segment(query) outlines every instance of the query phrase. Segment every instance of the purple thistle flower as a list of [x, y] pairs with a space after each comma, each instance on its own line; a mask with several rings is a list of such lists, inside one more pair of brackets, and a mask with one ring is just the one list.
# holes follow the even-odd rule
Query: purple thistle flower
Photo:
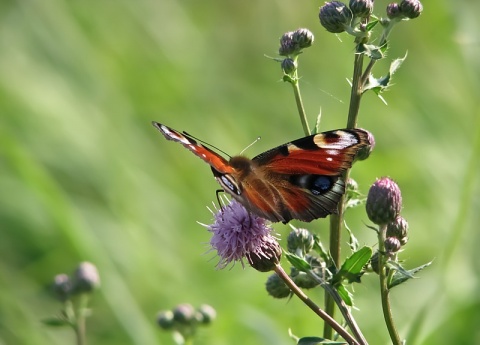
[[254, 254], [261, 257], [269, 257], [268, 253], [263, 253], [272, 241], [276, 241], [276, 238], [271, 234], [272, 228], [267, 225], [267, 220], [256, 215], [249, 213], [241, 204], [233, 199], [228, 205], [224, 206], [221, 210], [211, 211], [214, 216], [214, 223], [209, 225], [199, 223], [207, 228], [213, 235], [210, 241], [211, 250], [216, 250], [220, 259], [216, 267], [222, 269], [231, 263], [239, 260], [244, 267], [243, 258], [249, 255]]

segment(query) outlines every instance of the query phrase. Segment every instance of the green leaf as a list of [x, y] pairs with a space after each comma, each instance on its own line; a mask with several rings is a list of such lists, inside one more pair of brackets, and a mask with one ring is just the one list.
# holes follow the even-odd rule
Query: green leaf
[[366, 29], [367, 32], [372, 30], [379, 22], [379, 20], [377, 19], [371, 21], [367, 24]]
[[326, 264], [328, 268], [329, 267], [333, 265], [333, 260], [329, 252], [325, 250], [322, 243], [317, 235], [313, 234], [315, 242], [313, 248], [319, 255], [323, 260]]
[[384, 99], [379, 94], [385, 91], [388, 86], [390, 86], [391, 78], [396, 72], [400, 67], [407, 57], [407, 53], [403, 58], [398, 58], [392, 61], [389, 68], [389, 71], [386, 76], [378, 78], [373, 77], [370, 73], [367, 83], [364, 85], [363, 92], [370, 90], [374, 91], [382, 100], [385, 104], [386, 103]]
[[316, 337], [304, 337], [300, 339], [299, 340], [297, 344], [298, 345], [311, 345], [322, 344], [337, 345], [341, 345], [348, 344], [345, 342], [341, 342], [329, 340], [324, 338]]
[[372, 248], [365, 246], [359, 250], [353, 253], [350, 257], [345, 260], [340, 269], [334, 276], [332, 279], [332, 285], [336, 286], [335, 285], [341, 282], [345, 279], [347, 279], [349, 283], [354, 282], [358, 282], [360, 278], [363, 273], [364, 268], [367, 263], [372, 255]]
[[357, 239], [346, 223], [345, 221], [344, 224], [344, 225], [346, 229], [349, 234], [349, 243], [350, 249], [354, 252], [358, 250], [359, 244], [359, 243]]
[[[431, 265], [433, 261], [430, 261], [430, 262], [412, 269], [410, 270], [405, 270], [400, 264], [396, 264], [395, 271], [391, 280], [388, 285], [389, 290], [390, 289], [401, 284], [410, 279], [415, 278], [414, 274]], [[389, 266], [391, 267], [392, 266], [389, 262]]]
[[353, 307], [353, 296], [346, 288], [343, 284], [341, 284], [337, 286], [337, 289], [338, 293], [342, 299], [348, 306]]
[[385, 57], [386, 52], [387, 48], [387, 44], [380, 46], [364, 44], [359, 44], [357, 47], [357, 52], [363, 54], [367, 55], [369, 57], [374, 60], [379, 60]]
[[392, 61], [392, 62], [390, 65], [389, 71], [390, 75], [392, 75], [399, 69], [402, 64], [406, 59], [408, 54], [408, 51], [403, 58], [398, 58]]
[[287, 259], [291, 264], [294, 267], [300, 271], [304, 272], [308, 271], [312, 269], [311, 265], [304, 259], [296, 255], [286, 252], [285, 254]]
[[54, 327], [58, 327], [67, 326], [71, 324], [66, 320], [58, 317], [57, 317], [51, 317], [41, 320], [41, 321], [43, 324]]

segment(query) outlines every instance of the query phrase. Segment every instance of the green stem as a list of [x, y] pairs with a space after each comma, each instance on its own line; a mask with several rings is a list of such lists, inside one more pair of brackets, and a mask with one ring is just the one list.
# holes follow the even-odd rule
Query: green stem
[[308, 271], [307, 274], [313, 279], [320, 284], [321, 287], [325, 289], [328, 294], [332, 297], [330, 300], [334, 301], [338, 307], [342, 314], [348, 326], [352, 331], [357, 341], [362, 345], [368, 345], [366, 340], [356, 322], [351, 313], [349, 307], [345, 303], [339, 294], [337, 290], [327, 283], [320, 277], [312, 271]]
[[76, 335], [76, 341], [77, 345], [86, 345], [86, 319], [88, 312], [87, 306], [88, 304], [88, 295], [83, 293], [80, 297], [79, 306], [76, 315], [77, 315], [74, 326], [74, 330]]
[[[354, 128], [356, 127], [362, 92], [362, 86], [361, 82], [364, 54], [355, 54], [354, 63], [354, 67], [350, 100], [350, 104], [347, 122], [347, 128]], [[344, 203], [345, 199], [342, 195], [338, 208], [338, 214], [330, 215], [330, 252], [333, 260], [336, 267], [340, 267], [341, 243], [341, 231], [343, 222], [344, 210]], [[334, 310], [335, 306], [330, 295], [326, 294], [325, 299], [326, 310], [329, 315], [334, 316]], [[332, 331], [328, 325], [325, 325], [324, 330], [324, 336], [331, 335]], [[344, 182], [348, 181], [349, 174], [349, 170], [346, 170], [343, 175]]]
[[297, 108], [304, 132], [307, 136], [311, 134], [305, 110], [304, 108], [300, 90], [299, 81], [297, 71], [295, 71], [293, 77], [292, 77], [290, 82], [293, 88]]
[[391, 309], [389, 296], [388, 281], [388, 277], [386, 264], [387, 258], [385, 254], [385, 244], [384, 244], [386, 237], [386, 225], [382, 225], [379, 230], [378, 234], [379, 256], [379, 269], [381, 296], [382, 308], [387, 328], [393, 345], [402, 345], [402, 342], [399, 336], [395, 326]]
[[335, 330], [348, 344], [355, 345], [362, 345], [354, 338], [334, 319], [319, 307], [298, 287], [283, 269], [280, 265], [276, 265], [274, 270], [276, 273], [285, 283], [298, 298], [303, 302], [313, 311], [319, 316]]

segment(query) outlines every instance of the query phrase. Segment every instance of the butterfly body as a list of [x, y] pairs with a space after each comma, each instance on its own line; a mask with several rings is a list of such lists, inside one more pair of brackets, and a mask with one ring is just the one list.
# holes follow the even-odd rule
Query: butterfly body
[[216, 152], [203, 145], [186, 133], [181, 133], [157, 122], [152, 123], [166, 138], [180, 143], [210, 165], [214, 176], [225, 192], [229, 194], [250, 211], [266, 219], [276, 222], [281, 221], [285, 223], [293, 219], [297, 219], [308, 222], [337, 212], [338, 203], [345, 191], [345, 184], [340, 175], [347, 169], [351, 167], [352, 163], [359, 151], [373, 144], [370, 133], [360, 129], [330, 131], [305, 137], [279, 146], [265, 152], [251, 159], [243, 156], [234, 156], [227, 160]]

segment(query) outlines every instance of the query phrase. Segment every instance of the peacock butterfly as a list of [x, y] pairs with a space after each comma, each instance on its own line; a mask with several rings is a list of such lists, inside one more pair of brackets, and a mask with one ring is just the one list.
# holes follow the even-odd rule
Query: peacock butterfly
[[361, 129], [340, 129], [307, 136], [279, 146], [258, 155], [252, 159], [241, 156], [234, 156], [227, 159], [200, 143], [185, 132], [181, 133], [160, 123], [152, 122], [153, 126], [159, 130], [167, 139], [178, 142], [210, 165], [215, 178], [224, 190], [251, 212], [273, 222], [287, 222], [293, 219], [309, 222], [337, 212], [337, 206], [345, 190], [345, 183], [341, 175], [347, 169], [351, 167], [353, 162], [360, 152], [369, 151], [374, 144], [373, 137], [368, 131]]

